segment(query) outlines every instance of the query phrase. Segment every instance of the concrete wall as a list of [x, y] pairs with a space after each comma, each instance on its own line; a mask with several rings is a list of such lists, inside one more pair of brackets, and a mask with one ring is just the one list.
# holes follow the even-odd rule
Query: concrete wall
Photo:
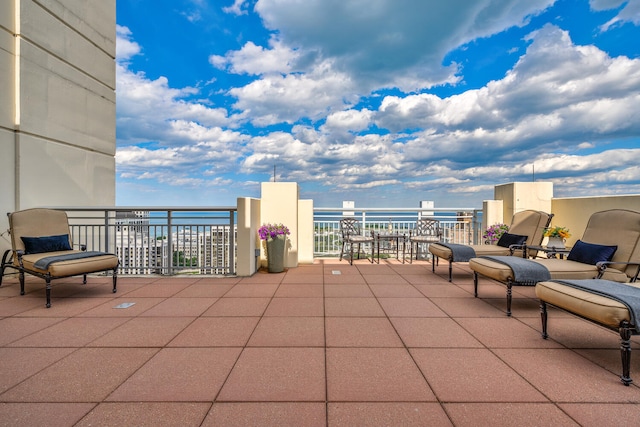
[[[0, 134], [0, 180], [2, 187], [0, 194], [0, 228], [7, 229], [5, 212], [40, 206], [106, 206], [115, 204], [115, 0], [14, 0], [0, 2]], [[0, 249], [7, 247], [5, 240], [0, 240]]]
[[237, 229], [237, 245], [236, 274], [239, 276], [250, 276], [258, 270], [258, 256], [256, 256], [256, 249], [259, 255], [259, 241], [257, 238], [257, 233], [260, 223], [261, 202], [259, 199], [245, 198], [237, 198], [237, 216], [238, 220]]
[[[552, 221], [552, 226], [562, 226], [568, 228], [571, 234], [566, 243], [569, 247], [574, 244], [576, 240], [580, 239], [585, 229], [590, 216], [596, 212], [612, 209], [626, 209], [640, 212], [640, 195], [622, 195], [620, 196], [582, 197], [576, 198], [554, 198], [552, 201], [552, 213], [554, 213], [554, 217]], [[615, 227], [614, 223], [611, 227]]]
[[532, 209], [547, 212], [551, 212], [552, 206], [551, 202], [553, 195], [553, 183], [549, 182], [515, 182], [496, 186], [494, 190], [494, 200], [503, 200], [503, 221], [509, 225], [514, 214], [523, 210]]

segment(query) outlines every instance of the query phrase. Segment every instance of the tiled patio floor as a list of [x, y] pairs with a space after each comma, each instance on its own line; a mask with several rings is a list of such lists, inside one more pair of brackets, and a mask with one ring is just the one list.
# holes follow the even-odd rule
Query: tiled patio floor
[[[110, 278], [92, 277], [84, 287], [77, 278], [54, 281], [51, 309], [44, 308], [44, 281], [29, 277], [26, 296], [20, 296], [16, 278], [5, 278], [0, 294], [0, 426], [246, 426], [507, 426], [636, 425], [640, 419], [640, 388], [635, 384], [627, 388], [620, 383], [619, 335], [554, 309], [550, 312], [549, 341], [540, 338], [539, 311], [532, 288], [514, 288], [513, 318], [505, 316], [505, 287], [483, 279], [477, 299], [472, 294], [473, 280], [466, 264], [455, 264], [453, 284], [447, 281], [447, 266], [442, 262], [433, 275], [429, 262], [400, 263], [395, 260], [373, 265], [362, 259], [351, 266], [345, 261], [323, 259], [279, 274], [259, 273], [250, 278], [172, 277], [119, 277], [117, 294], [111, 294]], [[633, 337], [632, 375], [640, 385], [640, 339]], [[136, 303], [129, 308], [114, 308], [124, 302]]]

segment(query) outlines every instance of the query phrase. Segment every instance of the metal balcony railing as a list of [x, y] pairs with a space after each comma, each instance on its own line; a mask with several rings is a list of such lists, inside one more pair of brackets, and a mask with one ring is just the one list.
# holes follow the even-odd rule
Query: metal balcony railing
[[[116, 254], [120, 260], [119, 274], [142, 275], [158, 274], [165, 275], [185, 274], [204, 275], [234, 275], [236, 271], [237, 247], [237, 207], [202, 208], [198, 207], [137, 207], [86, 208], [59, 208], [68, 214], [74, 244], [86, 244], [88, 250], [99, 250]], [[482, 211], [477, 209], [413, 208], [368, 208], [364, 209], [314, 208], [314, 257], [334, 257], [340, 254], [339, 220], [347, 215], [361, 220], [362, 229], [368, 234], [383, 232], [409, 234], [419, 218], [426, 216], [440, 220], [444, 241], [454, 243], [469, 244], [481, 242]]]

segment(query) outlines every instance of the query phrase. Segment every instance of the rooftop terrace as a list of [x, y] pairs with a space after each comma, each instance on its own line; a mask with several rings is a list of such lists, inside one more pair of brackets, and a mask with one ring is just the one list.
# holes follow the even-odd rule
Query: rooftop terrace
[[[27, 295], [20, 297], [16, 278], [4, 278], [0, 296], [0, 425], [23, 426], [177, 425], [182, 426], [243, 425], [303, 426], [380, 425], [424, 426], [539, 425], [569, 426], [633, 425], [640, 419], [640, 359], [634, 351], [631, 374], [637, 382], [626, 388], [620, 383], [619, 335], [557, 310], [550, 311], [549, 340], [540, 338], [539, 307], [532, 288], [514, 287], [513, 318], [505, 316], [505, 287], [481, 278], [478, 298], [474, 298], [472, 275], [465, 264], [454, 264], [453, 284], [447, 282], [447, 265], [441, 264], [434, 275], [427, 261], [402, 264], [392, 259], [373, 265], [362, 259], [353, 265], [333, 259], [319, 259], [313, 264], [290, 269], [282, 274], [259, 274], [244, 278], [184, 277], [119, 277], [117, 294], [111, 294], [110, 277], [92, 277], [84, 287], [79, 277], [54, 281], [51, 309], [44, 308], [44, 281], [28, 276]], [[640, 348], [640, 337], [635, 336], [632, 345], [635, 351]], [[124, 302], [136, 303], [128, 308], [114, 308]]]

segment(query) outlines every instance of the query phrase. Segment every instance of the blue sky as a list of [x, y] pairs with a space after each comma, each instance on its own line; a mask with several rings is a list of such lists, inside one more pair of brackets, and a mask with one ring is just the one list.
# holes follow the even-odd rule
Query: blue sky
[[553, 181], [556, 197], [640, 193], [640, 0], [174, 0], [117, 0], [117, 115], [116, 196], [118, 205], [159, 205], [204, 206], [235, 205], [237, 197], [260, 197], [260, 182], [275, 180], [298, 182], [301, 198], [313, 199], [316, 207], [338, 207], [346, 199], [361, 207], [415, 207], [422, 200], [433, 200], [437, 207], [480, 207], [482, 200], [492, 199], [494, 185], [517, 181]]

